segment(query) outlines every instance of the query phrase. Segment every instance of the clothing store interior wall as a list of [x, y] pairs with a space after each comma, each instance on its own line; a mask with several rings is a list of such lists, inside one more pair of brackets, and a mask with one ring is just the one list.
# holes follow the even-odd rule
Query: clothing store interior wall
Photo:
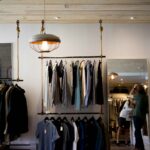
[[[26, 97], [28, 105], [29, 121], [29, 132], [23, 135], [18, 139], [17, 139], [16, 143], [35, 143], [35, 131], [37, 123], [41, 117], [36, 114], [40, 111], [41, 101], [41, 82], [40, 63], [40, 59], [38, 59], [39, 54], [35, 53], [29, 46], [28, 42], [31, 36], [39, 32], [40, 30], [40, 24], [20, 24], [20, 30], [21, 28], [20, 37], [20, 78], [24, 80], [23, 82], [17, 83], [26, 90]], [[107, 24], [103, 24], [104, 29], [103, 36], [103, 54], [107, 57], [103, 60], [107, 61], [107, 59], [140, 59], [142, 58], [150, 60], [150, 24]], [[69, 56], [100, 55], [100, 40], [99, 23], [95, 24], [46, 24], [47, 33], [49, 33], [57, 35], [61, 38], [62, 42], [59, 48], [51, 53], [48, 54], [48, 56]], [[16, 28], [15, 24], [0, 24], [0, 43], [13, 43], [12, 51], [13, 77], [15, 78], [17, 73], [16, 64]]]

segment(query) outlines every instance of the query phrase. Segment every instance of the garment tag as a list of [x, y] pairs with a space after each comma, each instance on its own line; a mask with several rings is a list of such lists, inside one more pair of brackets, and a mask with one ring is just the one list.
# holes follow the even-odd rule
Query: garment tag
[[44, 131], [45, 135], [47, 132], [46, 128]]
[[60, 130], [61, 131], [63, 131], [63, 127], [61, 125]]

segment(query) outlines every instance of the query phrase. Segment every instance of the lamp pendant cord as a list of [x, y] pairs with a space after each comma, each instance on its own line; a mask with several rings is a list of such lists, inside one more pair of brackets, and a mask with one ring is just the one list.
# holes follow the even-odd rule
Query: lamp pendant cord
[[[102, 43], [103, 45], [102, 41], [103, 39], [102, 38], [103, 28], [102, 24], [102, 20], [99, 21], [100, 25], [100, 37], [101, 49], [101, 56], [104, 56], [103, 55], [103, 46]], [[101, 58], [101, 63], [102, 61], [102, 57]]]
[[43, 5], [44, 8], [43, 13], [44, 17], [41, 22], [42, 26], [41, 27], [41, 34], [45, 34], [46, 33], [45, 30], [45, 0], [44, 1], [44, 5], [43, 3], [44, 7]]
[[44, 1], [44, 21], [45, 19], [45, 0]]
[[17, 25], [17, 30], [16, 28], [17, 32], [17, 80], [19, 80], [19, 39], [20, 29], [19, 25], [19, 21], [18, 19], [16, 23]]
[[[103, 43], [102, 43], [103, 38], [102, 38], [103, 34], [102, 34], [103, 32], [102, 20], [99, 20], [99, 23], [100, 23], [100, 44], [101, 44], [101, 47], [100, 47], [100, 53], [101, 53], [101, 72], [103, 76], [103, 71], [102, 70], [103, 70], [103, 63], [102, 63], [102, 60], [103, 58], [102, 57], [103, 56], [103, 45], [102, 45]], [[103, 108], [102, 105], [100, 105], [100, 113], [103, 113]], [[103, 90], [102, 91], [103, 92]], [[103, 82], [103, 81], [102, 81]], [[102, 84], [103, 84], [103, 83]]]

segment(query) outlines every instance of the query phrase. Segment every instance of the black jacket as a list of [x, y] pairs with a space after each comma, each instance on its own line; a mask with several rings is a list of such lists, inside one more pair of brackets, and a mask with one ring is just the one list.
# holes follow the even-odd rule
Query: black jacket
[[13, 90], [12, 90], [10, 94], [11, 94], [8, 101], [9, 101], [9, 105], [8, 106], [9, 112], [7, 117], [8, 125], [8, 132], [10, 135], [10, 139], [12, 139], [17, 136], [19, 136], [19, 135], [28, 131], [28, 117], [27, 104], [26, 100], [25, 95], [24, 96], [25, 91], [17, 85], [16, 84]]

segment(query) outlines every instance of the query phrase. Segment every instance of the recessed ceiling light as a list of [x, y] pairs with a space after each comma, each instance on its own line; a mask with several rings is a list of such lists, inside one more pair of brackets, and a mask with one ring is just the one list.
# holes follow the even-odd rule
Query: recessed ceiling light
[[61, 18], [62, 17], [55, 16], [54, 19], [57, 20]]
[[138, 70], [142, 70], [142, 67], [140, 66], [137, 67]]
[[131, 15], [130, 20], [134, 20], [136, 18], [132, 16]]

